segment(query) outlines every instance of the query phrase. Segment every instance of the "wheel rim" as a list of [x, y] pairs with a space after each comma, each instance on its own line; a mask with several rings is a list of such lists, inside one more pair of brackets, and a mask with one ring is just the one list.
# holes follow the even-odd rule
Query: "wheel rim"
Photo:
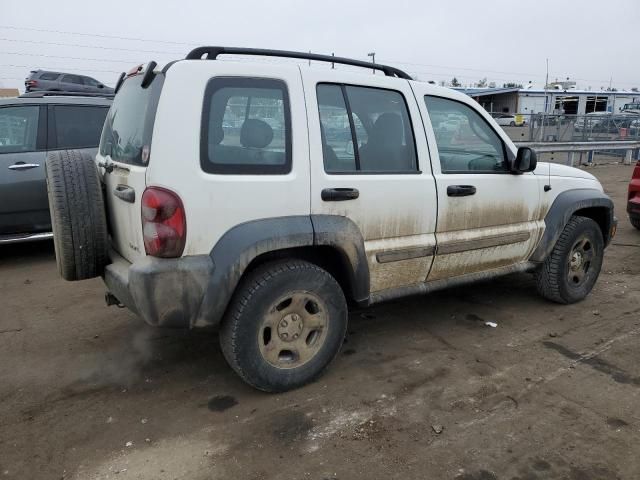
[[593, 259], [595, 254], [594, 249], [594, 244], [589, 237], [583, 236], [576, 241], [569, 256], [567, 274], [568, 280], [570, 285], [576, 287], [581, 287], [587, 280], [592, 270]]
[[320, 350], [325, 342], [328, 325], [328, 311], [324, 302], [316, 295], [307, 291], [295, 291], [283, 296], [276, 301], [269, 310], [258, 333], [258, 342], [262, 356], [272, 366], [282, 369], [288, 369], [300, 367], [312, 359]]

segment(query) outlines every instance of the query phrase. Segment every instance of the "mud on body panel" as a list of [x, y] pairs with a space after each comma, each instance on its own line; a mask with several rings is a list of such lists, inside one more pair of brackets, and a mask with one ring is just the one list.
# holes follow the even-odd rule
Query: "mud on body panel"
[[447, 236], [447, 240], [438, 243], [438, 251], [427, 281], [433, 281], [483, 271], [515, 264], [527, 259], [538, 244], [544, 229], [544, 222], [540, 221], [512, 225], [453, 232]]

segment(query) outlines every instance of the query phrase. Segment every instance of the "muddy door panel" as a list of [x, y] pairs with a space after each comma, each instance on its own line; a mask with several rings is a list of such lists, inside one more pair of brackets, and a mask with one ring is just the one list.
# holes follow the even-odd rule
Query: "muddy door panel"
[[311, 166], [311, 214], [334, 215], [349, 218], [358, 228], [362, 236], [370, 274], [370, 291], [375, 292], [424, 282], [432, 263], [435, 244], [436, 199], [435, 184], [431, 171], [429, 153], [420, 120], [420, 114], [408, 84], [381, 76], [366, 80], [366, 86], [362, 85], [362, 76], [354, 74], [345, 84], [335, 83], [325, 72], [303, 70], [309, 127]]
[[434, 174], [438, 187], [437, 252], [428, 280], [437, 280], [490, 270], [519, 263], [528, 257], [539, 240], [544, 224], [540, 221], [539, 196], [539, 183], [532, 173], [514, 175], [509, 172], [510, 144], [487, 117], [470, 99], [462, 98], [457, 100], [424, 94], [425, 126], [434, 162]]

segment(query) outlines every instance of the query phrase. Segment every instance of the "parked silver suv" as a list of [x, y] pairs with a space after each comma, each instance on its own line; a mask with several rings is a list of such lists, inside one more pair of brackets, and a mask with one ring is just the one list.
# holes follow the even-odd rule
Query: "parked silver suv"
[[38, 70], [30, 72], [29, 76], [25, 80], [25, 92], [44, 91], [57, 91], [70, 92], [89, 93], [114, 94], [114, 89], [106, 86], [97, 80], [91, 77], [61, 72]]

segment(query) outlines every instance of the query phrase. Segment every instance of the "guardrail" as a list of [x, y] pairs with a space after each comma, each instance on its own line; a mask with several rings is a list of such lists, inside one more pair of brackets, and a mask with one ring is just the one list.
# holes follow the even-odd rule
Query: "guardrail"
[[574, 154], [577, 152], [584, 152], [607, 151], [620, 150], [625, 151], [624, 164], [631, 165], [634, 150], [640, 150], [640, 141], [619, 141], [598, 141], [576, 142], [515, 142], [516, 147], [525, 146], [531, 148], [539, 153], [562, 152], [568, 152], [568, 165], [574, 166]]

